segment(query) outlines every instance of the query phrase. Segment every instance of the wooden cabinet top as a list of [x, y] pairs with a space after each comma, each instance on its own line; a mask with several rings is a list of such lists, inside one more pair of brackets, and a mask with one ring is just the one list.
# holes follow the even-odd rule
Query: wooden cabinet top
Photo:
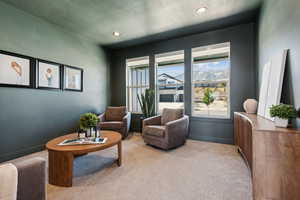
[[283, 133], [296, 134], [300, 134], [300, 129], [290, 128], [280, 128], [276, 127], [274, 122], [265, 118], [262, 117], [255, 114], [250, 114], [243, 112], [235, 112], [234, 114], [242, 117], [250, 122], [252, 126], [252, 129], [256, 131], [263, 131], [274, 132]]

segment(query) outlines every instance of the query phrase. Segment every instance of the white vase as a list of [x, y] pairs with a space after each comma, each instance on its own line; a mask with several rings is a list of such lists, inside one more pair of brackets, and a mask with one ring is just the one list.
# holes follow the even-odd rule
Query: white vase
[[247, 99], [243, 104], [244, 109], [246, 113], [253, 114], [255, 114], [257, 111], [257, 107], [258, 103], [257, 100], [253, 99]]
[[288, 119], [284, 119], [277, 117], [275, 117], [275, 126], [278, 127], [286, 128], [288, 125]]

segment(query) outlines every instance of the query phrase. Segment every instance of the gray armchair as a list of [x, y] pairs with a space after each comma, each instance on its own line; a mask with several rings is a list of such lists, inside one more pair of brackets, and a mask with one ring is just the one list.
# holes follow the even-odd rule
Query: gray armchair
[[45, 200], [46, 198], [46, 163], [45, 159], [36, 157], [38, 158], [34, 158], [15, 163], [15, 165], [18, 170], [18, 183], [17, 200], [25, 200], [29, 199], [34, 200]]
[[183, 109], [164, 109], [162, 115], [157, 116], [148, 118], [143, 121], [143, 138], [146, 144], [149, 144], [166, 150], [180, 146], [184, 144], [188, 135], [189, 118], [187, 115], [183, 115]]
[[46, 200], [46, 163], [45, 159], [36, 157], [37, 158], [33, 158], [21, 161], [14, 161], [11, 163], [5, 164], [0, 167], [1, 170], [0, 175], [0, 180], [5, 179], [0, 182], [0, 187], [4, 187], [5, 191], [4, 197], [0, 191], [0, 199], [5, 198], [3, 199], [32, 200]]
[[99, 124], [101, 130], [111, 130], [119, 132], [122, 136], [123, 139], [127, 137], [130, 127], [131, 117], [131, 113], [127, 111], [126, 107], [122, 106], [123, 107], [108, 107], [106, 111], [102, 114], [98, 116], [100, 121]]

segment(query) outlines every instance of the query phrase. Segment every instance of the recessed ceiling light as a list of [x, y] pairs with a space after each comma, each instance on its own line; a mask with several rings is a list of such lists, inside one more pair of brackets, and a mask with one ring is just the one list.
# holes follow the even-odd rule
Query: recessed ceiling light
[[196, 12], [198, 14], [199, 14], [203, 13], [207, 11], [207, 7], [201, 7], [197, 9]]
[[115, 31], [111, 34], [113, 34], [113, 36], [118, 37], [120, 36], [120, 33]]

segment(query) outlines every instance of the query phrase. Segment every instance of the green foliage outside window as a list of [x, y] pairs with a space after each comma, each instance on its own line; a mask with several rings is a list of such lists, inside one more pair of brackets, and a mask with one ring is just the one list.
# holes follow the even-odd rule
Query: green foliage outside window
[[207, 108], [208, 106], [208, 115], [209, 113], [209, 105], [213, 103], [215, 99], [213, 95], [213, 93], [212, 89], [208, 88], [205, 88], [203, 100], [203, 103], [206, 104]]
[[203, 103], [207, 105], [208, 106], [214, 102], [215, 98], [213, 96], [213, 91], [209, 88], [205, 88], [203, 100]]

